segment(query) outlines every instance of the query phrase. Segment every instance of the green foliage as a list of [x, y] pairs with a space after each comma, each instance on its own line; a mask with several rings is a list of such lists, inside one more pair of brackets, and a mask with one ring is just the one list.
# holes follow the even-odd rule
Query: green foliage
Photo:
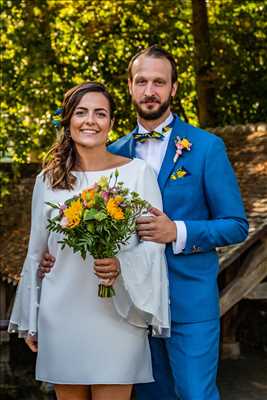
[[217, 78], [215, 82], [217, 103], [220, 114], [220, 125], [223, 126], [227, 124], [242, 124], [248, 122], [257, 122], [266, 120], [267, 101], [267, 55], [266, 48], [267, 34], [267, 24], [265, 11], [266, 9], [266, 1], [252, 0], [237, 1], [229, 0], [219, 1], [215, 0], [210, 4], [209, 13], [210, 32], [213, 45], [213, 52], [214, 68]]
[[[154, 43], [159, 43], [180, 59], [179, 66], [182, 81], [181, 96], [188, 115], [194, 120], [194, 80], [190, 64], [193, 48], [190, 32], [190, 9], [184, 11], [171, 0], [149, 0], [145, 2], [121, 0], [95, 0], [88, 2], [81, 1], [27, 0], [15, 1], [7, 0], [2, 7], [2, 22], [4, 33], [2, 43], [4, 52], [3, 59], [3, 73], [4, 79], [2, 95], [2, 111], [0, 152], [9, 154], [15, 161], [24, 162], [38, 158], [45, 151], [55, 138], [55, 130], [51, 124], [51, 113], [60, 105], [65, 91], [72, 86], [87, 80], [97, 80], [106, 83], [116, 98], [117, 106], [117, 124], [111, 135], [112, 140], [129, 131], [135, 123], [135, 116], [130, 104], [127, 86], [127, 65], [133, 54], [140, 49]], [[178, 18], [182, 12], [184, 18]]]
[[[16, 162], [38, 161], [54, 140], [56, 132], [51, 123], [52, 112], [61, 105], [64, 92], [72, 86], [86, 80], [97, 80], [106, 83], [116, 98], [117, 106], [117, 123], [109, 138], [113, 140], [129, 131], [135, 124], [134, 110], [131, 106], [127, 88], [127, 66], [130, 59], [139, 49], [155, 43], [172, 52], [178, 63], [180, 86], [179, 95], [174, 106], [179, 115], [184, 108], [188, 121], [197, 125], [195, 80], [193, 64], [194, 45], [191, 30], [191, 2], [183, 0], [93, 0], [89, 2], [81, 0], [70, 1], [60, 0], [2, 0], [1, 8], [2, 40], [2, 69], [0, 154], [11, 157]], [[263, 11], [264, 1], [256, 1], [211, 0], [208, 4], [209, 19], [215, 78], [215, 86], [220, 124], [253, 122], [265, 119], [267, 83], [266, 52], [263, 47], [266, 42], [266, 24]]]
[[0, 171], [0, 184], [1, 188], [0, 197], [0, 207], [3, 207], [3, 199], [10, 194], [9, 186], [10, 184], [10, 179], [8, 175], [8, 174], [3, 171]]

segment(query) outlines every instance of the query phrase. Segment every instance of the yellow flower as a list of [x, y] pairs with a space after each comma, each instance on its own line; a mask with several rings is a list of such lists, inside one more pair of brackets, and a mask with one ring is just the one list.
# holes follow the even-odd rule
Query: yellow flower
[[184, 170], [178, 170], [176, 174], [178, 178], [185, 177], [183, 176], [187, 175], [187, 172]]
[[101, 189], [105, 189], [108, 188], [108, 178], [104, 176], [103, 176], [99, 179], [98, 184], [101, 188]]
[[122, 210], [120, 209], [122, 208], [117, 207], [115, 211], [114, 209], [114, 213], [113, 218], [117, 220], [123, 220], [124, 218], [124, 214]]
[[116, 196], [115, 196], [114, 200], [116, 204], [119, 204], [124, 200], [122, 196], [118, 195]]
[[67, 219], [68, 221], [68, 225], [66, 225], [70, 228], [73, 228], [79, 224], [80, 223], [82, 210], [83, 208], [81, 203], [79, 199], [72, 202], [69, 207], [64, 210], [64, 215]]
[[181, 142], [182, 146], [188, 150], [190, 150], [191, 144], [188, 139], [184, 138], [181, 140]]
[[[124, 219], [124, 214], [120, 207], [118, 206], [116, 201], [114, 201], [116, 200], [112, 198], [110, 199], [109, 199], [106, 206], [108, 214], [113, 218], [117, 220], [121, 220]], [[118, 195], [117, 197], [119, 197]]]

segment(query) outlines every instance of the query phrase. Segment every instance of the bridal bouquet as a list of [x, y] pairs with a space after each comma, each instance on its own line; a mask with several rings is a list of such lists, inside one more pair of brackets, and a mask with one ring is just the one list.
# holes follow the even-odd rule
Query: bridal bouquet
[[[118, 182], [119, 173], [116, 169], [114, 177], [112, 173], [109, 177], [103, 177], [91, 187], [84, 190], [79, 194], [67, 200], [62, 204], [46, 203], [50, 206], [59, 210], [58, 214], [53, 218], [48, 220], [48, 230], [52, 232], [62, 232], [64, 235], [64, 239], [58, 242], [62, 244], [62, 249], [67, 245], [73, 249], [74, 253], [79, 252], [84, 260], [88, 252], [96, 259], [107, 258], [115, 256], [135, 231], [135, 222], [137, 217], [150, 208], [150, 204], [144, 200], [140, 198], [139, 194], [126, 188], [122, 182]], [[98, 291], [99, 297], [110, 297], [116, 294], [113, 287], [100, 284]]]

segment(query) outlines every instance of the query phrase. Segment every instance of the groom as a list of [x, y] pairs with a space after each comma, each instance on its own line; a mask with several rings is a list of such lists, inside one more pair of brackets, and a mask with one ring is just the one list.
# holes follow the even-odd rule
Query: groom
[[[158, 181], [162, 195], [164, 213], [156, 209], [151, 209], [153, 216], [138, 219], [138, 233], [142, 240], [166, 243], [166, 255], [169, 273], [172, 328], [170, 338], [164, 339], [154, 338], [150, 339], [155, 383], [136, 385], [136, 400], [219, 400], [219, 395], [216, 385], [216, 379], [219, 344], [219, 301], [217, 283], [217, 276], [219, 268], [216, 247], [237, 243], [245, 239], [249, 230], [238, 186], [222, 140], [214, 135], [185, 123], [172, 113], [170, 104], [177, 91], [177, 75], [175, 62], [171, 54], [156, 46], [152, 46], [135, 55], [129, 64], [128, 73], [129, 90], [137, 113], [137, 125], [134, 131], [110, 145], [109, 151], [131, 158], [136, 157], [141, 158], [151, 165], [158, 176]], [[95, 271], [103, 277], [110, 278], [111, 274], [118, 275], [117, 266], [113, 268], [98, 266]], [[43, 265], [50, 263], [44, 260]]]
[[[164, 213], [154, 209], [154, 217], [139, 219], [138, 232], [142, 239], [166, 243], [166, 254], [169, 273], [172, 328], [171, 337], [167, 339], [151, 338], [151, 345], [155, 383], [136, 386], [137, 400], [212, 400], [219, 399], [216, 380], [219, 340], [219, 307], [217, 283], [218, 260], [215, 248], [239, 242], [246, 238], [248, 227], [236, 179], [226, 154], [223, 142], [216, 136], [182, 122], [170, 109], [171, 98], [175, 96], [177, 88], [177, 75], [175, 61], [171, 55], [155, 45], [135, 55], [129, 64], [128, 73], [129, 90], [137, 113], [137, 126], [133, 132], [117, 141], [109, 147], [109, 151], [129, 157], [138, 157], [147, 161], [154, 169], [158, 176], [158, 182], [162, 193]], [[159, 140], [151, 138], [155, 131], [163, 135]]]

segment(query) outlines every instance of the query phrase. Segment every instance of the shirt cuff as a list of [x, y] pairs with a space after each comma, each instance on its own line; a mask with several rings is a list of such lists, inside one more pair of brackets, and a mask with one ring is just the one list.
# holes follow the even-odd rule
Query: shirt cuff
[[186, 244], [187, 236], [187, 232], [185, 223], [182, 221], [174, 221], [176, 225], [176, 229], [177, 233], [176, 239], [177, 240], [172, 242], [173, 253], [176, 254], [177, 254], [181, 253], [184, 249]]

